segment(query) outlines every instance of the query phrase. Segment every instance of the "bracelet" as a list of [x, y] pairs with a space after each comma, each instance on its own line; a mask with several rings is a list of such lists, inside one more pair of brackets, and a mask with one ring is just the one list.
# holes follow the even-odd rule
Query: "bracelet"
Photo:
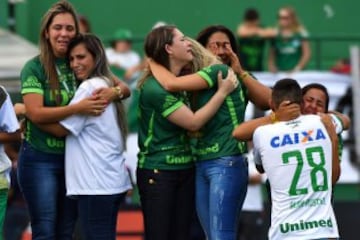
[[240, 75], [241, 79], [244, 79], [248, 77], [249, 76], [251, 75], [246, 71], [243, 71]]
[[120, 86], [116, 86], [112, 88], [117, 95], [119, 99], [123, 99], [124, 96], [122, 90]]
[[275, 112], [271, 112], [270, 117], [271, 123], [275, 123], [278, 122], [278, 118], [277, 120]]

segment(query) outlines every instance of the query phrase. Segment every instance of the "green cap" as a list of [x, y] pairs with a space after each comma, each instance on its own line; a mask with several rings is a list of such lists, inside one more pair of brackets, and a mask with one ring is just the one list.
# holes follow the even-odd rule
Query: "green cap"
[[131, 41], [133, 38], [131, 31], [126, 29], [119, 29], [114, 33], [113, 38], [112, 40], [115, 41]]

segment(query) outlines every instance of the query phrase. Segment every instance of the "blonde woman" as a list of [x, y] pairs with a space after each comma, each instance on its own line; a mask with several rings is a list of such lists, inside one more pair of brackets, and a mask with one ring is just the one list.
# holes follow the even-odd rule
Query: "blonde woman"
[[303, 70], [306, 66], [310, 59], [311, 52], [308, 40], [307, 41], [308, 34], [304, 26], [300, 22], [295, 11], [292, 7], [284, 7], [279, 10], [278, 17], [278, 21], [277, 36], [272, 40], [269, 55], [268, 67], [271, 72], [283, 71], [290, 72], [295, 72]]

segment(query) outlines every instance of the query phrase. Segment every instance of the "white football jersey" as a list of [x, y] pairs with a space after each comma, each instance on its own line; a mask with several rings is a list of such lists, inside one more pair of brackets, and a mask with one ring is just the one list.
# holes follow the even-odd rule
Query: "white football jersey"
[[281, 122], [257, 128], [253, 136], [254, 150], [254, 159], [256, 164], [263, 166], [269, 180], [271, 188], [272, 205], [271, 218], [271, 226], [269, 230], [269, 239], [274, 240], [282, 239], [296, 240], [330, 238], [334, 238], [338, 237], [338, 229], [331, 203], [332, 183], [332, 150], [331, 141], [325, 127], [322, 123], [319, 116], [315, 115], [307, 115], [288, 122]]

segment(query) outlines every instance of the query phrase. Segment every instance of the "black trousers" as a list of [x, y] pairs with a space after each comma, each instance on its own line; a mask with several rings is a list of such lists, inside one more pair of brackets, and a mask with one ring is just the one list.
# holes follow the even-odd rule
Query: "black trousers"
[[181, 170], [159, 170], [137, 169], [137, 182], [139, 189], [142, 210], [144, 215], [145, 237], [146, 240], [186, 240], [190, 239], [190, 227], [195, 209], [194, 198], [195, 182], [195, 172], [193, 168], [189, 169]]

